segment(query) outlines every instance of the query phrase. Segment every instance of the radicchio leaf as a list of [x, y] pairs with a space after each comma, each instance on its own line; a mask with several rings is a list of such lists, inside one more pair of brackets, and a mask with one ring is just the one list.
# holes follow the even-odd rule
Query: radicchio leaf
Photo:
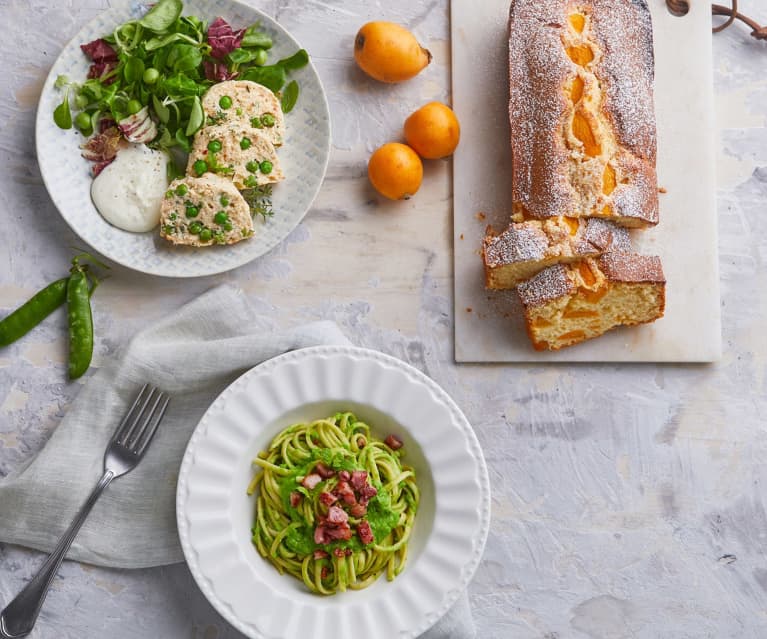
[[117, 54], [113, 48], [103, 39], [98, 39], [88, 43], [80, 45], [82, 51], [94, 62], [111, 61], [117, 62], [118, 58]]
[[150, 142], [157, 136], [158, 132], [156, 125], [149, 115], [148, 107], [145, 106], [139, 111], [119, 121], [118, 126], [125, 137], [129, 142], [136, 143], [146, 143]]
[[207, 34], [208, 38], [208, 42], [211, 47], [211, 53], [212, 57], [221, 60], [228, 54], [241, 46], [242, 40], [247, 30], [243, 28], [234, 32], [230, 26], [222, 17], [218, 17], [209, 25]]
[[215, 62], [208, 60], [203, 62], [206, 79], [214, 81], [223, 81], [230, 80], [236, 77], [239, 73], [235, 72], [230, 72], [226, 64], [222, 62]]
[[[106, 74], [110, 72], [116, 68], [118, 62], [112, 61], [100, 61], [92, 64], [88, 71], [87, 78], [90, 79], [101, 79]], [[116, 75], [102, 80], [103, 84], [108, 85], [116, 80]]]
[[101, 163], [111, 161], [116, 156], [121, 138], [120, 132], [118, 128], [113, 126], [90, 138], [86, 143], [81, 146], [82, 150], [82, 156], [87, 160]]

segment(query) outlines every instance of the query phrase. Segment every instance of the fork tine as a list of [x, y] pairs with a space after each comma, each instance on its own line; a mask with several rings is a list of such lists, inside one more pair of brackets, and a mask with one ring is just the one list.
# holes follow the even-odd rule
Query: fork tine
[[150, 416], [148, 425], [140, 438], [136, 442], [134, 448], [135, 452], [138, 456], [142, 456], [155, 434], [160, 422], [164, 416], [170, 400], [168, 396], [160, 392], [160, 397], [162, 401], [158, 408], [156, 404], [157, 410], [153, 410], [153, 412]]
[[136, 421], [136, 427], [132, 429], [130, 434], [125, 440], [124, 445], [130, 449], [134, 449], [136, 444], [146, 430], [151, 418], [161, 399], [162, 393], [154, 387], [151, 387], [151, 392], [146, 401], [141, 412]]
[[147, 407], [151, 401], [156, 389], [153, 386], [147, 385], [146, 392], [142, 393], [142, 399], [123, 430], [121, 432], [118, 442], [125, 446], [135, 434], [137, 428], [139, 428], [142, 420], [142, 416], [145, 414]]
[[113, 436], [113, 441], [122, 443], [125, 439], [125, 437], [133, 427], [135, 424], [135, 418], [142, 411], [138, 407], [143, 400], [146, 392], [149, 387], [149, 384], [144, 384], [134, 400], [130, 408], [125, 414]]

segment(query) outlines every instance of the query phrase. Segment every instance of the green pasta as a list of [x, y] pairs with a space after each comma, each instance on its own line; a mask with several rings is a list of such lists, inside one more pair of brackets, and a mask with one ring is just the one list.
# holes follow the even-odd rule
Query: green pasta
[[370, 436], [370, 427], [348, 412], [308, 423], [294, 424], [281, 432], [273, 439], [267, 451], [262, 451], [253, 462], [260, 468], [248, 487], [248, 494], [258, 493], [252, 540], [259, 553], [279, 570], [303, 581], [311, 591], [325, 595], [369, 586], [384, 572], [389, 580], [394, 579], [405, 566], [409, 541], [419, 501], [419, 495], [414, 470], [400, 462], [402, 441], [392, 434], [383, 442]]

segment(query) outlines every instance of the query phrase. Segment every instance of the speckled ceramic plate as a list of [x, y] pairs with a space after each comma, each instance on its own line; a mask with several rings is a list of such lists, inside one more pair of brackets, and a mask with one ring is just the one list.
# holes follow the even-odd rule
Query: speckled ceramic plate
[[[479, 562], [485, 544], [490, 518], [490, 492], [486, 466], [476, 436], [458, 407], [438, 385], [417, 370], [395, 358], [373, 351], [349, 347], [317, 347], [291, 352], [264, 363], [244, 374], [219, 396], [201, 420], [190, 441], [181, 466], [177, 492], [177, 518], [181, 544], [191, 571], [205, 596], [229, 622], [248, 637], [262, 639], [409, 639], [423, 633], [443, 615], [467, 586]], [[407, 462], [414, 467], [421, 495], [405, 570], [391, 583], [383, 577], [366, 589], [324, 597], [310, 593], [301, 581], [279, 572], [258, 554], [250, 539], [256, 500], [245, 493], [253, 474], [252, 460], [280, 430], [295, 422], [325, 417], [341, 410], [353, 410], [379, 438], [393, 432], [403, 437]]]
[[[63, 96], [53, 85], [57, 76], [65, 74], [75, 81], [85, 79], [89, 65], [79, 46], [113, 31], [118, 24], [139, 16], [144, 9], [137, 3], [109, 9], [85, 26], [64, 49], [52, 68], [43, 89], [37, 113], [36, 134], [37, 155], [42, 176], [53, 201], [70, 227], [95, 250], [110, 259], [132, 269], [150, 274], [169, 277], [195, 277], [215, 274], [238, 267], [266, 253], [284, 239], [302, 219], [310, 207], [323, 181], [330, 151], [330, 122], [327, 100], [317, 72], [311, 64], [292, 75], [300, 84], [301, 94], [294, 110], [286, 116], [286, 141], [278, 153], [287, 179], [274, 188], [273, 204], [275, 216], [264, 223], [257, 223], [255, 237], [232, 246], [202, 248], [174, 247], [161, 240], [157, 231], [141, 234], [129, 233], [112, 226], [101, 217], [90, 199], [91, 164], [81, 157], [79, 146], [84, 138], [74, 129], [63, 131], [53, 123], [52, 112]], [[286, 57], [301, 48], [300, 44], [275, 21], [255, 8], [228, 0], [186, 0], [184, 12], [210, 20], [220, 15], [236, 27], [249, 25], [258, 21], [273, 35], [274, 44], [269, 59]]]

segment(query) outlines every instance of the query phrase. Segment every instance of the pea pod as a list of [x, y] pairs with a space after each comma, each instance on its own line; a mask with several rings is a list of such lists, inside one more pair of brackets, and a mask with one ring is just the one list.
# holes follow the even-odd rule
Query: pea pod
[[25, 303], [0, 322], [0, 346], [6, 346], [22, 337], [41, 322], [57, 308], [63, 304], [66, 299], [68, 278], [63, 278], [52, 283], [38, 292]]
[[75, 260], [67, 286], [66, 297], [68, 312], [69, 336], [69, 365], [68, 369], [70, 379], [77, 379], [85, 373], [90, 365], [92, 357], [94, 340], [92, 315], [90, 303], [90, 297], [91, 289], [85, 267], [80, 266]]

